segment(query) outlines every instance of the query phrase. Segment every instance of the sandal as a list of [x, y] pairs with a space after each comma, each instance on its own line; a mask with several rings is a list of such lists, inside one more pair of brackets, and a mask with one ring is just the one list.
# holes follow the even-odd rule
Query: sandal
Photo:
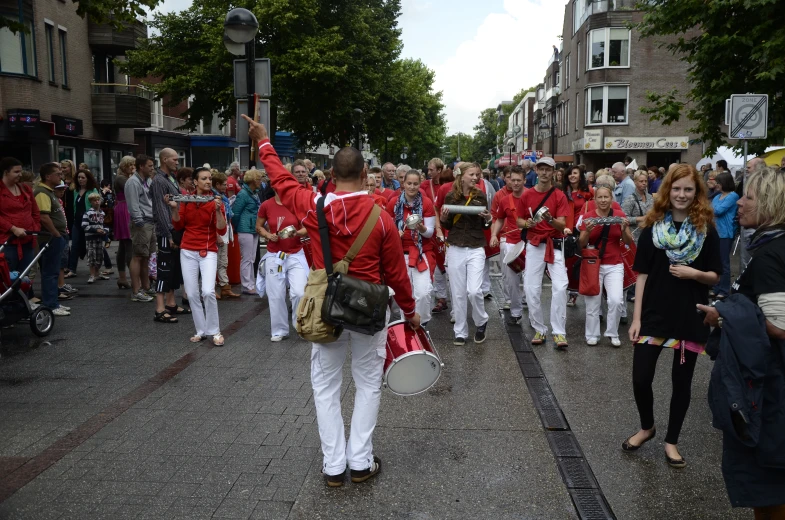
[[165, 306], [165, 308], [169, 313], [179, 315], [183, 315], [192, 314], [192, 313], [191, 309], [180, 307], [176, 305], [174, 306]]
[[212, 339], [214, 345], [217, 346], [223, 346], [224, 344], [224, 338], [222, 334], [218, 333], [218, 334], [214, 335]]
[[101, 275], [108, 275], [106, 276], [113, 274], [113, 269], [107, 269], [102, 271], [101, 270]]
[[190, 337], [190, 342], [193, 343], [198, 343], [206, 339], [206, 337], [197, 335]]
[[69, 271], [64, 274], [64, 279], [72, 278], [77, 276], [77, 274], [76, 273], [72, 271]]
[[155, 314], [154, 321], [164, 323], [177, 323], [178, 319], [174, 316], [170, 315], [168, 311], [161, 312], [156, 312]]

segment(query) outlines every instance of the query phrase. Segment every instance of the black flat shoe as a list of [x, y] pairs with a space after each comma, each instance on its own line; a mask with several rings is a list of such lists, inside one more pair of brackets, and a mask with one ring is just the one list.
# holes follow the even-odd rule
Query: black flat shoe
[[343, 472], [337, 475], [330, 475], [324, 474], [325, 480], [328, 487], [340, 487], [344, 484], [346, 477], [346, 471]]
[[373, 477], [380, 472], [381, 468], [381, 461], [379, 457], [375, 456], [373, 462], [370, 468], [363, 470], [350, 470], [351, 481], [354, 483], [359, 483], [364, 482], [369, 479]]
[[634, 445], [630, 443], [630, 439], [635, 436], [634, 435], [629, 438], [623, 442], [622, 447], [623, 451], [634, 451], [638, 450], [641, 446], [655, 437], [656, 433], [656, 428], [654, 428], [648, 437], [642, 441], [640, 445]]
[[669, 457], [666, 452], [665, 457], [666, 461], [669, 466], [673, 468], [680, 469], [684, 468], [687, 464], [684, 458], [682, 457], [678, 459], [673, 459]]

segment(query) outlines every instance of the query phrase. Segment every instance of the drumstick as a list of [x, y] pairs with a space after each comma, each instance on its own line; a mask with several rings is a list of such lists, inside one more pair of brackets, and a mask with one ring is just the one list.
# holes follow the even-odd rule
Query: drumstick
[[527, 208], [529, 209], [530, 214], [533, 219], [534, 215], [534, 214], [531, 207]]
[[740, 242], [741, 235], [740, 235], [736, 238], [732, 254], [735, 256], [737, 252], [738, 247]]

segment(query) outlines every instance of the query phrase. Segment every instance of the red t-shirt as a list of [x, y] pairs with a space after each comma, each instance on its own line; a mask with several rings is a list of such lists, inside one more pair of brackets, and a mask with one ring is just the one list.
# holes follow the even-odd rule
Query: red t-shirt
[[454, 182], [449, 182], [440, 185], [437, 194], [437, 198], [434, 202], [434, 205], [439, 208], [443, 205], [445, 198], [452, 188]]
[[432, 179], [427, 179], [423, 181], [420, 188], [422, 192], [424, 192], [426, 197], [427, 197], [433, 202], [437, 195], [440, 184], [434, 183]]
[[[520, 200], [520, 206], [523, 210], [521, 217], [526, 219], [534, 217], [531, 212], [536, 212], [547, 192], [541, 192], [536, 189], [529, 189], [525, 191]], [[556, 189], [548, 198], [543, 207], [547, 207], [551, 215], [555, 219], [561, 217], [567, 217], [569, 213], [568, 201], [562, 190]], [[536, 246], [543, 240], [547, 238], [561, 238], [563, 235], [547, 222], [542, 221], [534, 227], [528, 229], [527, 236], [527, 240]]]
[[228, 175], [226, 182], [226, 192], [228, 198], [239, 193], [239, 184], [237, 180], [233, 175]]
[[[265, 219], [271, 233], [276, 234], [281, 230], [288, 226], [301, 227], [295, 216], [285, 207], [278, 204], [273, 197], [265, 201], [260, 207], [258, 211], [257, 217]], [[277, 242], [273, 241], [267, 241], [267, 249], [268, 253], [274, 253], [283, 252], [289, 254], [295, 253], [302, 249], [302, 245], [299, 237], [291, 237], [293, 238], [283, 239], [279, 238]]]
[[331, 179], [324, 179], [318, 183], [317, 190], [321, 194], [325, 182], [329, 183], [324, 189], [324, 194], [335, 192], [336, 186], [334, 182], [331, 182]]
[[[596, 210], [596, 202], [593, 200], [589, 200], [583, 207], [583, 212], [584, 216], [587, 213], [592, 212]], [[618, 213], [622, 213], [622, 209], [620, 205], [616, 201], [612, 201], [612, 207], [615, 216]], [[576, 213], [576, 223], [578, 219], [578, 215]]]
[[[610, 230], [608, 234], [608, 238], [601, 264], [606, 265], [614, 265], [622, 263], [622, 244], [621, 240], [622, 236], [621, 225], [610, 225]], [[590, 233], [588, 245], [593, 245], [599, 250], [603, 244], [597, 243], [600, 239], [604, 226], [595, 226]], [[583, 214], [583, 219], [595, 217], [599, 216], [594, 208], [592, 211]], [[623, 211], [613, 208], [613, 217], [626, 217]], [[582, 231], [585, 230], [587, 223], [582, 220], [578, 228]]]
[[[176, 230], [185, 230], [180, 245], [181, 250], [200, 251], [205, 250], [217, 253], [216, 239], [218, 234], [224, 234], [226, 230], [217, 231], [217, 216], [215, 202], [203, 203], [188, 202], [180, 204], [179, 211], [180, 220], [171, 222]], [[223, 204], [221, 202], [221, 213], [225, 215]]]
[[387, 204], [390, 201], [382, 194], [374, 194], [370, 196], [373, 198], [375, 204], [377, 205], [381, 208], [385, 210], [386, 210]]
[[576, 191], [571, 193], [572, 200], [568, 199], [568, 202], [572, 203], [571, 213], [568, 217], [567, 222], [567, 228], [572, 229], [574, 228], [580, 215], [584, 212], [585, 206], [587, 202], [593, 200], [593, 192]]
[[499, 236], [500, 239], [505, 238], [508, 244], [516, 244], [520, 242], [520, 230], [517, 225], [517, 219], [518, 215], [525, 215], [521, 201], [523, 194], [517, 199], [510, 191], [505, 189], [498, 192], [493, 201], [491, 213], [494, 220], [504, 219], [504, 225]]
[[[417, 235], [417, 231], [410, 230], [404, 226], [404, 233], [402, 237], [402, 245], [404, 253], [411, 253], [411, 249], [416, 247], [413, 237]], [[435, 210], [433, 204], [429, 198], [423, 196], [422, 201], [422, 214], [423, 218], [435, 217]], [[389, 200], [386, 208], [387, 212], [395, 219], [395, 206], [398, 199]], [[423, 239], [422, 244], [423, 251], [428, 251], [432, 250], [432, 241], [428, 239]], [[412, 214], [411, 209], [404, 205], [403, 217], [405, 219]]]

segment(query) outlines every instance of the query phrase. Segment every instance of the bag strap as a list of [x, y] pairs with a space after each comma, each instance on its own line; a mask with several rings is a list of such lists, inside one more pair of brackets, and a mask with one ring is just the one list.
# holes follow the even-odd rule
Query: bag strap
[[[324, 214], [324, 209], [325, 197], [320, 197], [317, 201], [317, 214], [321, 244], [324, 260], [326, 274], [330, 276], [333, 272], [332, 256], [329, 241], [329, 231], [326, 218]], [[370, 235], [381, 213], [381, 208], [375, 203], [360, 233], [354, 241], [342, 261], [346, 262], [347, 266], [352, 262]]]
[[[611, 224], [605, 224], [602, 229], [601, 235], [595, 246], [596, 247], [602, 243], [599, 253], [599, 257], [600, 263], [604, 256], [605, 250], [607, 245], [610, 228]], [[613, 211], [612, 206], [609, 211], [609, 217], [613, 215]]]
[[542, 208], [548, 199], [555, 190], [555, 186], [549, 190], [536, 208], [531, 216], [533, 218], [536, 213]]

